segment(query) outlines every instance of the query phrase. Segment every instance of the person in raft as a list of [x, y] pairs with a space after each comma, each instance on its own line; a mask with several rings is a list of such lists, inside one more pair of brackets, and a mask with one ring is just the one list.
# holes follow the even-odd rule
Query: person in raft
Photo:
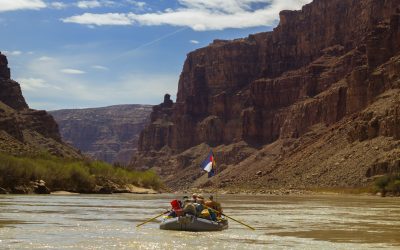
[[193, 203], [197, 203], [198, 195], [197, 193], [193, 193], [192, 198], [190, 201]]
[[[195, 202], [192, 201], [194, 200], [189, 200], [187, 196], [184, 196], [182, 205], [183, 203], [182, 209], [183, 207], [183, 212], [184, 214], [188, 214], [196, 216], [197, 214], [196, 209]], [[197, 196], [196, 197], [197, 199]]]
[[210, 199], [205, 202], [205, 204], [206, 206], [211, 208], [217, 211], [218, 211], [218, 212], [217, 216], [220, 217], [223, 211], [222, 208], [221, 204], [218, 202], [214, 201], [213, 195], [210, 195], [209, 198]]
[[[218, 216], [219, 218], [221, 212], [222, 214], [222, 209], [220, 203], [213, 201], [213, 196], [211, 195], [209, 200], [205, 202], [204, 197], [200, 194], [193, 194], [192, 199], [193, 200], [189, 200], [188, 196], [183, 196], [183, 201], [175, 200], [171, 201], [172, 210], [168, 216], [173, 217], [183, 216], [187, 214], [202, 218], [211, 220], [216, 221]], [[219, 214], [217, 214], [212, 210], [205, 207], [205, 205], [219, 212]]]

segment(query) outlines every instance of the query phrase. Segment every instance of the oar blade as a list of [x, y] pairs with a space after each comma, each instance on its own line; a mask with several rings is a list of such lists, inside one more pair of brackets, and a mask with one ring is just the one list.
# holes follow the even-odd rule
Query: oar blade
[[[253, 230], [254, 230], [256, 229], [240, 221], [238, 221], [238, 220], [231, 217], [223, 213], [221, 213], [221, 214], [230, 219], [234, 221], [239, 223], [240, 224], [245, 226]], [[207, 206], [204, 206], [204, 207], [209, 209], [217, 213], [219, 213], [218, 211], [214, 209]]]
[[169, 212], [170, 211], [165, 211], [167, 212], [164, 212], [156, 216], [141, 223], [135, 226], [137, 227], [137, 228], [156, 219], [159, 217], [160, 217], [165, 214]]

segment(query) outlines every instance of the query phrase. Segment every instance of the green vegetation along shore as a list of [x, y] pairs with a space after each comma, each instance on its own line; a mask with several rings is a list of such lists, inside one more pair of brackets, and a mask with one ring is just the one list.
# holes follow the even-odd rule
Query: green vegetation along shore
[[[47, 190], [52, 192], [61, 190], [65, 191], [83, 193], [102, 193], [125, 192], [134, 192], [134, 187], [142, 187], [147, 189], [160, 190], [162, 183], [159, 178], [154, 172], [150, 171], [141, 172], [128, 170], [120, 167], [116, 167], [106, 163], [98, 161], [82, 160], [58, 158], [45, 153], [32, 156], [12, 156], [0, 153], [0, 190], [4, 193], [48, 193]], [[38, 185], [43, 187], [37, 191]]]
[[375, 181], [375, 186], [376, 190], [380, 192], [382, 196], [391, 195], [396, 196], [400, 196], [400, 174], [394, 174], [390, 175], [385, 175], [379, 178]]

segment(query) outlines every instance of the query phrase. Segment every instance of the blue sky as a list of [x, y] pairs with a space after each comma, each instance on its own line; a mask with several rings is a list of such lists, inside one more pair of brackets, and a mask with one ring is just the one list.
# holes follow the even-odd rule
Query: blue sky
[[179, 76], [187, 53], [198, 48], [206, 46], [215, 39], [231, 39], [245, 37], [249, 34], [271, 30], [277, 24], [279, 11], [283, 9], [298, 9], [312, 0], [158, 0], [148, 1], [122, 0], [58, 1], [36, 0], [0, 0], [0, 51], [8, 56], [12, 77], [21, 84], [24, 96], [32, 108], [50, 110], [68, 108], [98, 107], [117, 104], [137, 103], [144, 104], [159, 104], [166, 92], [176, 96]]

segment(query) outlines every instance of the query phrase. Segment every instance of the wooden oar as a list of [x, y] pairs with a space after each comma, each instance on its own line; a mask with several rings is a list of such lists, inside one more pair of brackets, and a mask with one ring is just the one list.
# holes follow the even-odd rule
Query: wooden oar
[[171, 211], [168, 211], [164, 212], [148, 220], [147, 220], [144, 222], [137, 225], [135, 226], [138, 227], [139, 227], [147, 223], [152, 221], [165, 214], [170, 212]]
[[[241, 224], [251, 229], [251, 230], [255, 230], [256, 229], [244, 223], [229, 216], [223, 213], [220, 214], [223, 215], [228, 218]], [[220, 212], [214, 209], [204, 205], [204, 207], [211, 210], [216, 213], [220, 213]]]

